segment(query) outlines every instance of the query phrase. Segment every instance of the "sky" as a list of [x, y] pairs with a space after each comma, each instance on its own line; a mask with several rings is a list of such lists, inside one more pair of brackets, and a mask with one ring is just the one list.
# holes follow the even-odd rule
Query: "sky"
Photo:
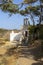
[[[23, 22], [24, 18], [27, 18], [19, 14], [14, 14], [10, 17], [8, 13], [5, 13], [0, 10], [0, 28], [11, 29], [20, 29], [20, 28], [23, 24]], [[15, 0], [15, 3], [19, 3], [23, 0]], [[31, 22], [30, 18], [29, 19]], [[32, 25], [32, 22], [31, 23]]]
[[9, 18], [9, 14], [5, 13], [4, 14], [1, 10], [0, 12], [0, 28], [11, 29], [19, 29], [19, 28], [23, 23], [23, 17], [20, 15], [19, 14], [13, 15], [10, 17]]

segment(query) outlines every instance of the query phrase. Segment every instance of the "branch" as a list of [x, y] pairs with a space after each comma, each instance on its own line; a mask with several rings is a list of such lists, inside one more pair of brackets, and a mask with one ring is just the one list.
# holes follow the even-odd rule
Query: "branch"
[[39, 0], [24, 0], [24, 3], [27, 4], [33, 3]]

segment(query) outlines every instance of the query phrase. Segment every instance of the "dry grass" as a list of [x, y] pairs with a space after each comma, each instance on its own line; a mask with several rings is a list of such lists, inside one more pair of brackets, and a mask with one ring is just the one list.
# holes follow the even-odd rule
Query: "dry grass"
[[[5, 41], [3, 38], [0, 38], [0, 65], [16, 65], [16, 61], [18, 57], [18, 54], [14, 52], [14, 49], [13, 52], [11, 51], [9, 53], [8, 46], [9, 48], [13, 48], [14, 46], [10, 46], [11, 43], [9, 41]], [[12, 53], [12, 55], [10, 53]], [[13, 52], [14, 52], [14, 53]], [[10, 55], [9, 55], [10, 54]]]
[[[37, 63], [38, 61], [36, 61], [34, 59], [30, 59], [30, 57], [32, 57], [31, 54], [35, 56], [33, 53], [31, 53], [33, 51], [33, 52], [36, 52], [36, 54], [37, 54], [38, 51], [37, 51], [37, 49], [34, 50], [34, 49], [32, 50], [32, 49], [28, 50], [28, 48], [26, 49], [25, 47], [24, 49], [22, 48], [22, 50], [18, 52], [17, 49], [14, 48], [14, 46], [12, 46], [10, 44], [12, 44], [9, 41], [5, 41], [4, 39], [0, 39], [1, 42], [0, 42], [1, 46], [0, 46], [0, 65], [35, 65], [36, 64], [38, 65], [38, 63]], [[37, 46], [39, 42], [38, 41], [35, 41], [35, 46]], [[21, 57], [19, 55], [21, 55]], [[42, 63], [41, 64], [43, 65]], [[30, 56], [28, 57], [28, 56]], [[39, 64], [40, 65], [40, 63]], [[34, 43], [33, 44], [34, 44]], [[34, 46], [34, 45], [33, 45]], [[9, 49], [8, 48], [9, 48]], [[10, 48], [11, 48], [11, 49]], [[20, 49], [20, 48], [19, 48]], [[9, 49], [10, 49], [10, 50]], [[36, 55], [37, 56], [37, 55]]]

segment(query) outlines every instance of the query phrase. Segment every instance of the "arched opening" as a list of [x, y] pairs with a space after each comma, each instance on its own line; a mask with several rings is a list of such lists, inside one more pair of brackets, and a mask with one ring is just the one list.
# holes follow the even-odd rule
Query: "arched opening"
[[25, 31], [25, 37], [27, 37], [28, 33], [29, 32]]

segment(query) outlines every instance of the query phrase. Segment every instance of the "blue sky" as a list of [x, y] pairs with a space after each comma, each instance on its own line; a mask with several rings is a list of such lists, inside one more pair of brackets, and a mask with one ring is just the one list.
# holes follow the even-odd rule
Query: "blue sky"
[[20, 25], [24, 24], [23, 23], [23, 17], [20, 15], [18, 14], [14, 15], [13, 14], [10, 18], [8, 14], [4, 13], [1, 11], [0, 12], [0, 28], [13, 29], [19, 29]]
[[[15, 14], [10, 17], [9, 17], [8, 13], [5, 13], [0, 10], [0, 28], [11, 29], [20, 29], [20, 27], [23, 23], [23, 21], [24, 17], [18, 14], [15, 15]], [[17, 1], [19, 0], [15, 0], [15, 3], [20, 3], [21, 1], [22, 0]]]
[[5, 13], [0, 10], [0, 28], [11, 29], [20, 29], [20, 28], [23, 24], [24, 18], [27, 18], [19, 14], [14, 14], [10, 17], [8, 13]]
[[[20, 29], [20, 27], [23, 23], [23, 19], [26, 18], [26, 17], [19, 15], [20, 14], [12, 15], [10, 18], [8, 13], [5, 13], [0, 10], [0, 28], [11, 29]], [[15, 3], [19, 3], [23, 0], [15, 0]], [[30, 21], [30, 18], [29, 19]], [[31, 23], [32, 25], [32, 22]]]

